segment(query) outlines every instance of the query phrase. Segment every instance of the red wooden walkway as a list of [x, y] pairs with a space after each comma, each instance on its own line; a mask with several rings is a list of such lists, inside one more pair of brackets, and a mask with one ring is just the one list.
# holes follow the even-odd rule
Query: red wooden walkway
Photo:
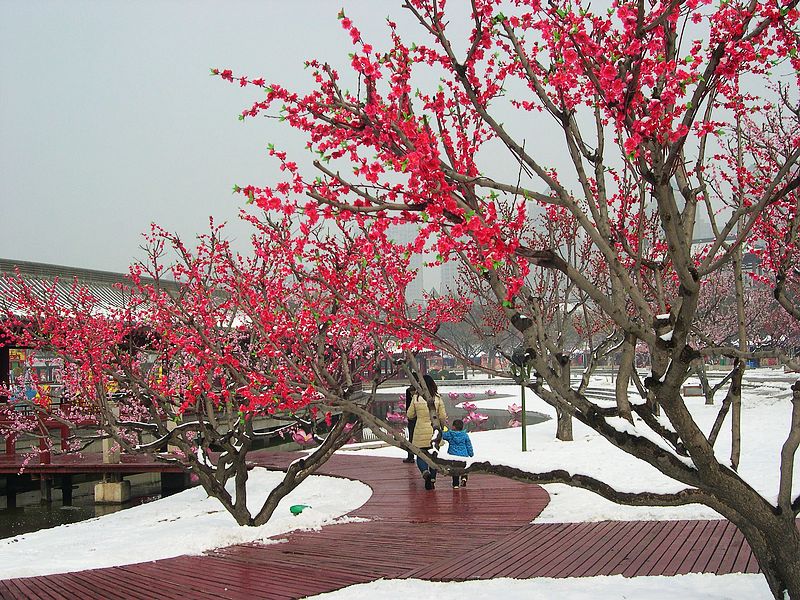
[[[501, 577], [562, 577], [604, 574], [649, 575], [694, 572], [724, 573], [758, 571], [754, 559], [740, 534], [724, 521], [624, 522], [529, 525], [550, 499], [541, 487], [488, 476], [473, 476], [466, 489], [451, 490], [448, 477], [441, 477], [436, 491], [425, 492], [416, 467], [397, 460], [339, 454], [335, 455], [320, 472], [362, 480], [371, 486], [374, 494], [366, 504], [350, 514], [369, 521], [328, 526], [317, 532], [293, 532], [281, 537], [286, 542], [269, 545], [248, 544], [229, 547], [199, 556], [188, 556], [118, 567], [0, 582], [0, 598], [102, 598], [106, 599], [253, 598], [299, 598], [381, 578], [422, 578], [438, 580], [456, 580]], [[293, 456], [282, 454], [261, 454], [259, 464], [284, 466]]]
[[456, 559], [443, 560], [406, 573], [402, 577], [438, 580], [488, 579], [496, 577], [526, 578], [539, 577], [574, 577], [604, 575], [645, 576], [708, 573], [724, 574], [738, 572], [759, 573], [758, 565], [743, 537], [730, 522], [720, 521], [605, 522], [568, 524], [543, 524], [522, 528], [512, 535], [460, 556]]

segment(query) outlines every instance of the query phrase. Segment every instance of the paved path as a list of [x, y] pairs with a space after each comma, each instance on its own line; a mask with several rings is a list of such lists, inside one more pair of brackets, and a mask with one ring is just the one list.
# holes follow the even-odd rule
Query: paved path
[[[235, 599], [298, 598], [380, 578], [421, 578], [437, 580], [460, 580], [471, 578], [554, 576], [559, 577], [622, 573], [629, 576], [702, 572], [716, 573], [757, 572], [757, 565], [741, 535], [725, 521], [615, 522], [572, 524], [529, 524], [547, 505], [549, 497], [541, 487], [490, 476], [471, 476], [467, 489], [452, 490], [448, 477], [440, 477], [436, 491], [424, 491], [417, 468], [399, 460], [338, 453], [319, 472], [362, 480], [374, 490], [370, 500], [350, 514], [368, 521], [329, 526], [317, 532], [294, 532], [281, 537], [284, 543], [236, 545], [199, 556], [189, 556], [76, 573], [0, 581], [0, 598], [136, 599], [223, 598]], [[257, 455], [259, 464], [283, 467], [292, 456], [278, 453]]]

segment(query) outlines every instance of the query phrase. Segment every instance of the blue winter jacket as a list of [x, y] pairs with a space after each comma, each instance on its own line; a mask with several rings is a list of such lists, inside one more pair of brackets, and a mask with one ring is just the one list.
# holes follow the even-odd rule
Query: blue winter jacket
[[449, 443], [448, 450], [448, 454], [456, 456], [473, 457], [473, 449], [471, 441], [466, 431], [461, 431], [449, 430], [444, 432], [443, 433], [442, 438]]

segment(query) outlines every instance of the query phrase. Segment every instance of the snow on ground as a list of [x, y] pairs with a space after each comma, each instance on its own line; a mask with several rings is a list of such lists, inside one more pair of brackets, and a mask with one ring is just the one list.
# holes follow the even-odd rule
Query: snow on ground
[[[226, 545], [265, 539], [295, 529], [308, 529], [348, 519], [341, 516], [363, 504], [371, 493], [366, 485], [337, 478], [311, 477], [280, 504], [271, 522], [259, 528], [240, 528], [215, 500], [207, 498], [200, 487], [158, 501], [88, 521], [67, 525], [0, 541], [0, 579], [111, 566], [201, 552]], [[405, 597], [465, 600], [500, 596], [507, 600], [556, 598], [614, 600], [636, 597], [657, 600], [679, 597], [689, 600], [766, 599], [771, 597], [764, 578], [757, 575], [692, 575], [669, 577], [602, 577], [571, 579], [496, 580], [455, 583], [437, 583], [414, 580], [386, 580], [350, 587], [318, 598], [372, 599]], [[556, 424], [553, 420], [527, 427], [529, 452], [520, 451], [521, 429], [471, 433], [477, 460], [487, 460], [537, 470], [560, 468], [598, 476], [622, 490], [674, 491], [681, 488], [656, 470], [620, 452], [576, 421], [574, 425], [575, 442], [557, 442], [554, 437]], [[786, 377], [769, 370], [754, 370], [745, 382], [743, 402], [743, 448], [740, 474], [767, 497], [774, 498], [778, 486], [777, 461], [788, 427], [791, 404]], [[619, 507], [591, 493], [561, 485], [546, 485], [552, 501], [536, 522], [563, 522], [644, 519], [718, 518], [716, 513], [702, 507], [657, 508]], [[520, 400], [518, 386], [474, 382], [474, 386], [442, 387], [442, 393], [496, 390], [498, 397], [476, 403], [482, 408], [504, 408]], [[261, 469], [254, 471], [248, 483], [251, 500], [263, 499], [281, 476]], [[705, 406], [702, 398], [687, 398], [687, 404], [706, 433], [713, 422], [718, 406]], [[528, 392], [526, 409], [553, 416], [552, 408]], [[363, 449], [352, 453], [404, 457], [405, 453], [395, 448]], [[729, 452], [730, 437], [726, 428], [716, 445], [722, 458]], [[312, 506], [294, 518], [287, 507], [300, 503]], [[603, 377], [591, 383], [593, 387], [613, 387], [611, 380]], [[795, 466], [795, 478], [800, 472], [800, 465]], [[446, 488], [433, 493], [449, 493]]]
[[[573, 600], [620, 600], [634, 598], [665, 600], [678, 597], [688, 600], [766, 600], [772, 597], [763, 575], [726, 575], [690, 574], [681, 576], [624, 578], [620, 576], [565, 579], [496, 580], [440, 583], [415, 580], [384, 580], [350, 587], [314, 598], [329, 600], [336, 598], [380, 600], [401, 597], [462, 600], [501, 597], [507, 600], [566, 598]], [[555, 441], [554, 409], [527, 391], [525, 409], [549, 415], [553, 419], [527, 428], [528, 452], [521, 452], [521, 429], [471, 433], [476, 460], [485, 460], [539, 471], [560, 468], [601, 477], [622, 491], [677, 491], [681, 486], [645, 464], [628, 457], [578, 422], [574, 422], [574, 443]], [[791, 412], [789, 383], [781, 370], [750, 370], [744, 386], [742, 415], [743, 449], [739, 473], [767, 498], [774, 499], [778, 485], [777, 468], [781, 446], [788, 432]], [[544, 486], [551, 495], [551, 502], [535, 522], [570, 522], [612, 520], [656, 520], [720, 518], [716, 512], [701, 506], [667, 508], [618, 506], [589, 492], [559, 484]], [[440, 393], [471, 391], [479, 395], [487, 389], [495, 390], [500, 397], [474, 401], [482, 409], [505, 409], [511, 403], [520, 404], [520, 387], [476, 382], [474, 386], [442, 387]], [[705, 406], [703, 398], [687, 398], [687, 403], [701, 428], [708, 433], [715, 418], [722, 398], [720, 393], [716, 406]], [[715, 446], [722, 459], [730, 453], [729, 417]], [[394, 448], [360, 450], [364, 453], [402, 458], [406, 453]], [[592, 387], [613, 388], [613, 381], [606, 376], [592, 379]], [[795, 481], [800, 480], [800, 465], [795, 464]]]
[[[281, 501], [269, 522], [261, 527], [240, 527], [216, 499], [211, 498], [198, 486], [166, 498], [93, 519], [0, 540], [0, 579], [51, 574], [128, 564], [201, 553], [208, 550], [236, 544], [256, 541], [268, 543], [268, 538], [297, 529], [315, 529], [327, 524], [347, 521], [342, 516], [364, 504], [371, 495], [371, 489], [362, 483], [334, 477], [312, 476]], [[281, 473], [258, 468], [251, 471], [248, 481], [248, 505], [253, 513], [283, 477]], [[296, 503], [309, 506], [300, 514], [293, 517], [288, 508]]]
[[621, 600], [635, 598], [651, 600], [673, 600], [677, 598], [684, 600], [767, 600], [772, 598], [765, 579], [759, 575], [748, 575], [738, 574], [721, 576], [690, 574], [671, 577], [648, 577], [626, 578], [619, 576], [561, 579], [540, 578], [525, 580], [502, 578], [482, 581], [450, 582], [445, 583], [420, 580], [383, 580], [352, 586], [333, 592], [310, 597], [316, 600], [393, 600], [397, 598], [448, 600], [462, 600], [490, 598], [501, 598], [505, 600], [551, 600], [555, 598], [566, 598], [570, 600]]
[[[600, 478], [622, 491], [674, 492], [683, 488], [680, 484], [668, 478], [655, 469], [617, 449], [581, 423], [574, 421], [574, 442], [561, 442], [555, 439], [555, 411], [528, 389], [526, 393], [526, 410], [547, 414], [552, 420], [527, 427], [527, 452], [521, 452], [521, 429], [510, 429], [471, 433], [476, 460], [509, 465], [529, 470], [544, 471], [560, 468]], [[779, 482], [778, 464], [781, 448], [789, 429], [791, 410], [791, 394], [782, 371], [775, 369], [754, 369], [747, 372], [743, 393], [742, 422], [742, 455], [739, 470], [740, 475], [772, 502], [776, 498]], [[544, 485], [552, 500], [535, 522], [578, 522], [612, 520], [661, 520], [722, 518], [714, 510], [698, 505], [675, 507], [629, 507], [616, 505], [590, 492], [561, 484]], [[521, 404], [520, 387], [515, 385], [495, 385], [484, 381], [471, 386], [441, 386], [440, 393], [473, 391], [479, 398], [488, 389], [494, 390], [498, 396], [485, 400], [471, 400], [481, 409], [505, 409], [511, 403]], [[709, 433], [723, 396], [719, 392], [716, 406], [705, 406], [703, 397], [687, 397], [686, 402], [702, 430]], [[715, 447], [721, 460], [730, 454], [730, 417], [728, 417]], [[404, 452], [393, 447], [359, 451], [376, 455], [405, 456]], [[613, 389], [613, 381], [607, 376], [592, 378], [591, 387]], [[795, 480], [800, 480], [800, 460], [795, 463]]]

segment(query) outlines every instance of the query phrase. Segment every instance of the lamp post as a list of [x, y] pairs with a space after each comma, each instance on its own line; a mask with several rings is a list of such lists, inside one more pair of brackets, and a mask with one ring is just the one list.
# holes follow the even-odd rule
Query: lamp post
[[527, 452], [526, 412], [526, 387], [530, 380], [532, 368], [530, 363], [535, 355], [532, 349], [524, 349], [520, 347], [512, 352], [511, 361], [511, 370], [515, 378], [519, 379], [521, 387], [521, 443], [523, 452]]

